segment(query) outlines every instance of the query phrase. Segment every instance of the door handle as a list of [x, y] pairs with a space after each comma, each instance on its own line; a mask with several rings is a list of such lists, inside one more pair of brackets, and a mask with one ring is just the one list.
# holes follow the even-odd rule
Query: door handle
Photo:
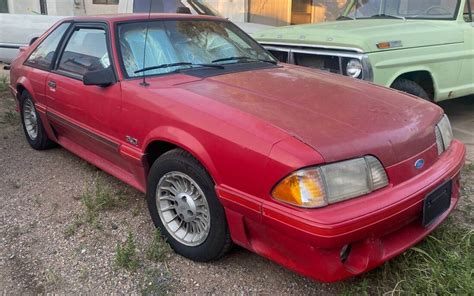
[[48, 86], [52, 89], [56, 89], [56, 85], [57, 86], [55, 81], [48, 81]]

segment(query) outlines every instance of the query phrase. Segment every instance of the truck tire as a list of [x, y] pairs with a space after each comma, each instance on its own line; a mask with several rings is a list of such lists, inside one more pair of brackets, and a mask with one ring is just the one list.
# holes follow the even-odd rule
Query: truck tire
[[398, 78], [392, 85], [391, 88], [410, 94], [418, 97], [425, 100], [431, 101], [431, 100], [427, 92], [417, 83], [411, 80], [406, 79], [402, 78]]

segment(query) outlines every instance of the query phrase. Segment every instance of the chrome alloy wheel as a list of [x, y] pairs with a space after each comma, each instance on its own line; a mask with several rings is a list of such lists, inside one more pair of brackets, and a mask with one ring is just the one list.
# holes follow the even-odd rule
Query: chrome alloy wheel
[[206, 239], [209, 233], [210, 227], [210, 210], [205, 195], [197, 183], [189, 176], [180, 172], [174, 171], [166, 174], [159, 180], [156, 193], [156, 202], [159, 215], [162, 223], [171, 236], [179, 242], [187, 246], [197, 246], [203, 243]]
[[31, 140], [35, 141], [38, 135], [38, 122], [36, 110], [34, 104], [31, 100], [31, 99], [28, 98], [24, 101], [23, 106], [23, 119], [24, 123], [27, 133]]

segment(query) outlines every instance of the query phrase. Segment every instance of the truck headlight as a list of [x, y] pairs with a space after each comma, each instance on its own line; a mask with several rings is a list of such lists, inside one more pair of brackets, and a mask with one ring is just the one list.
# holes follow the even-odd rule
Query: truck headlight
[[378, 159], [372, 156], [365, 157], [299, 170], [293, 173], [284, 179], [273, 188], [271, 195], [277, 200], [301, 207], [310, 208], [314, 208], [323, 207], [335, 203], [364, 195], [388, 185], [388, 178], [382, 165]]
[[346, 74], [351, 77], [355, 78], [359, 78], [361, 75], [363, 70], [363, 66], [360, 60], [356, 59], [352, 59], [347, 63], [346, 70]]
[[435, 128], [436, 140], [439, 155], [449, 148], [450, 145], [453, 139], [453, 134], [449, 119], [446, 114], [445, 114]]

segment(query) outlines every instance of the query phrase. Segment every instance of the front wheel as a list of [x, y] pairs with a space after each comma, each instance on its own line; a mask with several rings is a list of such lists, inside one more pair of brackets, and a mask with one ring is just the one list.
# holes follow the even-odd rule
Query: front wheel
[[391, 88], [410, 94], [426, 100], [430, 101], [430, 98], [427, 92], [417, 83], [411, 80], [406, 79], [402, 78], [398, 78], [392, 85]]
[[147, 197], [148, 207], [154, 224], [159, 229], [170, 245], [177, 253], [192, 260], [204, 262], [216, 259], [224, 255], [231, 245], [231, 241], [224, 210], [217, 197], [214, 188], [214, 183], [206, 171], [195, 158], [188, 153], [180, 149], [175, 149], [164, 154], [156, 160], [151, 168], [148, 180]]

